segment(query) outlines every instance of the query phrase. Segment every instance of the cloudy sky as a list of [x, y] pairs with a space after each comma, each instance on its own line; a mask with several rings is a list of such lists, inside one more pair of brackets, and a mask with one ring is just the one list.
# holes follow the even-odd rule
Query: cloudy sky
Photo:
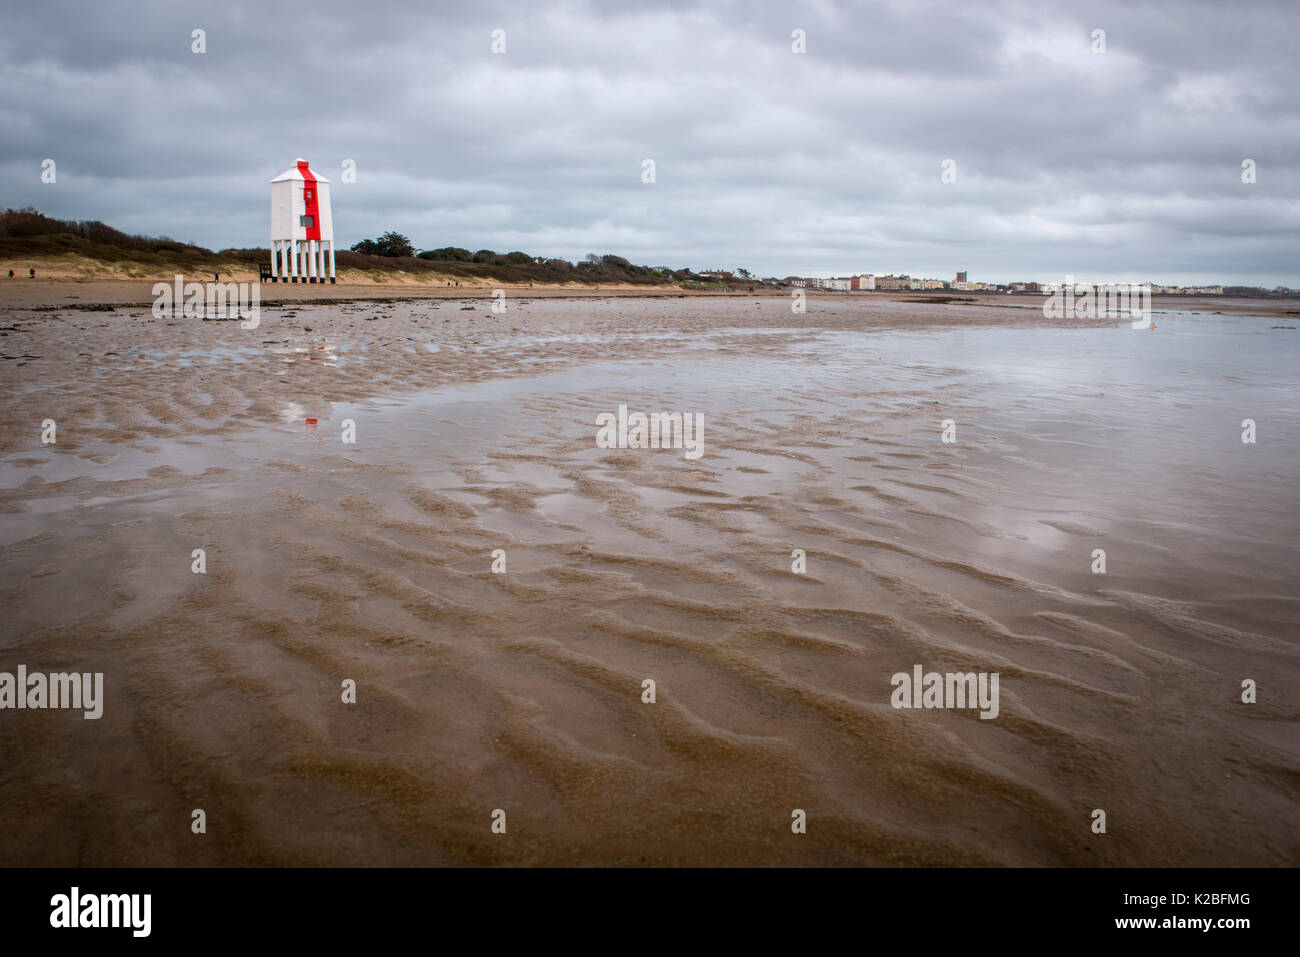
[[[1300, 287], [1300, 3], [1021, 3], [672, 3], [488, 2], [134, 3], [47, 1], [4, 5], [0, 51], [0, 207], [32, 206], [59, 218], [98, 219], [129, 232], [169, 236], [212, 248], [268, 244], [270, 179], [302, 156], [334, 184], [332, 208], [340, 247], [394, 228], [423, 249], [450, 245], [571, 258], [608, 251], [648, 265], [745, 268], [763, 275], [905, 272], [948, 279], [961, 268], [974, 279], [1215, 281]], [[40, 181], [45, 158], [56, 160], [56, 183]], [[355, 161], [356, 183], [340, 183], [344, 160]], [[191, 52], [195, 29], [205, 30], [206, 53]], [[1245, 159], [1255, 160], [1256, 183], [1241, 181]], [[654, 160], [655, 183], [642, 182], [645, 159]], [[1095, 30], [1105, 30], [1105, 53], [1093, 53]], [[505, 53], [492, 53], [495, 30], [504, 31]], [[806, 53], [793, 52], [795, 30], [804, 31]], [[943, 182], [944, 160], [953, 160], [956, 182]]]

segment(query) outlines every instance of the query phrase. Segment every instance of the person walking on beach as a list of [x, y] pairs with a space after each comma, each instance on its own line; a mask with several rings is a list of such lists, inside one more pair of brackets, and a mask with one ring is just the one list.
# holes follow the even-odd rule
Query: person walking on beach
[[29, 268], [29, 270], [30, 278], [34, 279], [36, 272], [34, 268]]
[[10, 279], [14, 278], [14, 273], [12, 269], [10, 269], [8, 273], [8, 278]]

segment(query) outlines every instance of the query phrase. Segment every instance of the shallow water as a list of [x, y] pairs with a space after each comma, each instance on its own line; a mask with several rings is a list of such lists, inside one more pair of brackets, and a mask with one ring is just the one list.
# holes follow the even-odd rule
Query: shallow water
[[[1158, 313], [1156, 330], [982, 326], [864, 329], [811, 321], [793, 328], [756, 326], [738, 304], [717, 327], [651, 328], [639, 303], [620, 324], [617, 304], [536, 303], [544, 322], [574, 311], [599, 328], [466, 329], [425, 339], [369, 341], [336, 327], [287, 349], [326, 347], [337, 367], [250, 376], [240, 349], [221, 357], [236, 368], [195, 390], [193, 434], [175, 428], [174, 405], [127, 424], [127, 407], [105, 406], [102, 428], [72, 449], [17, 449], [0, 458], [6, 621], [0, 633], [4, 664], [105, 670], [110, 702], [100, 723], [40, 712], [4, 713], [0, 809], [32, 837], [2, 859], [28, 863], [679, 863], [1282, 864], [1297, 860], [1298, 715], [1297, 338], [1275, 319]], [[893, 710], [890, 677], [918, 663], [927, 670], [999, 672], [1002, 702], [994, 721], [969, 710]], [[705, 451], [597, 449], [595, 417], [623, 403], [634, 411], [703, 412]], [[185, 840], [190, 807], [220, 822], [202, 843]], [[492, 809], [508, 810], [509, 840], [489, 833]], [[1259, 703], [1240, 703], [1242, 679], [1259, 681]], [[192, 548], [207, 549], [207, 575], [190, 572]], [[808, 811], [808, 834], [790, 833], [792, 809]], [[342, 679], [357, 680], [357, 704], [340, 703]], [[1093, 809], [1107, 810], [1108, 833], [1091, 833]], [[1244, 418], [1256, 420], [1258, 442], [1241, 443]], [[791, 572], [792, 550], [806, 551], [807, 573]], [[343, 420], [356, 423], [356, 445], [339, 441]], [[641, 702], [644, 679], [657, 682], [657, 702]], [[287, 347], [263, 345], [269, 370]], [[319, 306], [298, 315], [326, 327]]]

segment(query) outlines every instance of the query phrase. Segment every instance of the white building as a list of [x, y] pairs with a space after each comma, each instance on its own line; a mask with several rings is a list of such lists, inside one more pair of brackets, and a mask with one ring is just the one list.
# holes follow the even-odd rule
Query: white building
[[[271, 181], [271, 281], [324, 283], [335, 282], [335, 251], [328, 180], [313, 173], [305, 159], [298, 159], [295, 165]], [[325, 264], [328, 249], [328, 272]]]

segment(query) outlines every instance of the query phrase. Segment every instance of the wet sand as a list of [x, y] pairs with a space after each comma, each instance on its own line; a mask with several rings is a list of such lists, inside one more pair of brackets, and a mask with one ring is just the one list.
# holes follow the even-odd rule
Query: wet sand
[[[439, 282], [422, 283], [399, 280], [385, 280], [381, 273], [363, 281], [344, 279], [334, 284], [314, 284], [258, 283], [256, 274], [221, 274], [220, 283], [249, 282], [259, 288], [260, 301], [265, 304], [307, 302], [328, 303], [349, 300], [384, 301], [406, 299], [436, 300], [462, 298], [490, 301], [494, 289], [502, 288], [510, 298], [528, 298], [667, 297], [715, 297], [726, 293], [664, 286], [558, 284], [530, 286], [480, 280], [462, 280], [460, 288]], [[156, 283], [174, 284], [174, 274], [151, 279], [112, 279], [75, 281], [61, 278], [0, 280], [0, 303], [25, 306], [78, 305], [107, 303], [148, 308], [156, 299], [153, 289]], [[186, 281], [211, 282], [212, 274], [186, 275]], [[789, 301], [789, 292], [782, 290], [778, 293]], [[777, 289], [765, 294], [778, 295]]]
[[[261, 325], [153, 318], [145, 307], [79, 312], [71, 302], [148, 302], [82, 284], [33, 300], [0, 297], [0, 608], [0, 669], [104, 671], [104, 718], [63, 711], [0, 711], [0, 864], [195, 864], [1286, 865], [1300, 860], [1298, 440], [1297, 385], [1300, 303], [1158, 302], [1155, 331], [1109, 322], [1047, 324], [1036, 299], [936, 305], [884, 297], [810, 296], [807, 315], [791, 315], [788, 296], [556, 297], [511, 290], [504, 315], [475, 296], [263, 306]], [[595, 416], [618, 407], [705, 414], [705, 454], [596, 448]], [[890, 708], [891, 676], [913, 668], [1000, 673], [1000, 714]], [[1259, 681], [1259, 703], [1240, 703], [1242, 679]], [[1260, 441], [1242, 444], [1240, 421], [1256, 419]], [[190, 833], [191, 809], [207, 812], [207, 834]], [[57, 445], [41, 445], [42, 420], [57, 421]], [[1107, 810], [1107, 834], [1091, 833], [1092, 809]], [[207, 574], [191, 572], [192, 549], [206, 549]], [[790, 832], [794, 808], [807, 811], [807, 834]], [[806, 551], [807, 573], [791, 573], [791, 550]], [[344, 679], [357, 681], [357, 704], [339, 700]], [[657, 703], [641, 702], [643, 679], [656, 680]], [[507, 834], [491, 833], [496, 808], [507, 811]], [[506, 574], [492, 573], [493, 549], [505, 549]], [[1096, 548], [1107, 552], [1107, 573], [1091, 573]], [[340, 441], [344, 419], [356, 423], [356, 444]], [[956, 443], [941, 442], [944, 419], [956, 421]]]

